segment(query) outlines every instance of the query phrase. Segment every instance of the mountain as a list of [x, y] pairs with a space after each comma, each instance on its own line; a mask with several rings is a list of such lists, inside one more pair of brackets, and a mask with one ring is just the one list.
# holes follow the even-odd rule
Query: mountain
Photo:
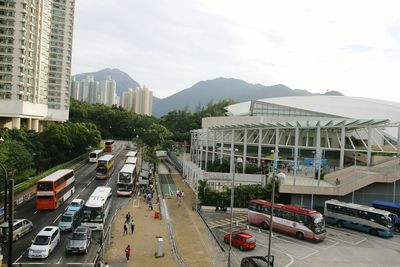
[[131, 88], [135, 88], [140, 86], [139, 83], [134, 80], [126, 73], [116, 68], [115, 69], [105, 68], [107, 69], [100, 70], [96, 72], [83, 73], [75, 75], [75, 80], [79, 81], [86, 78], [86, 76], [94, 76], [95, 81], [99, 81], [106, 80], [109, 75], [110, 77], [116, 81], [116, 92], [118, 96], [122, 97], [122, 92], [127, 91], [127, 89]]
[[[177, 93], [162, 99], [153, 100], [153, 116], [161, 116], [167, 114], [169, 111], [181, 109], [188, 107], [188, 110], [193, 111], [200, 105], [201, 106], [207, 105], [211, 100], [215, 103], [224, 99], [232, 99], [239, 102], [263, 98], [291, 96], [306, 96], [314, 94], [303, 89], [296, 89], [294, 90], [282, 84], [270, 86], [265, 86], [261, 84], [250, 84], [242, 80], [230, 78], [216, 78], [216, 79], [198, 82], [191, 87], [183, 90]], [[328, 91], [329, 94], [341, 95], [338, 91]]]

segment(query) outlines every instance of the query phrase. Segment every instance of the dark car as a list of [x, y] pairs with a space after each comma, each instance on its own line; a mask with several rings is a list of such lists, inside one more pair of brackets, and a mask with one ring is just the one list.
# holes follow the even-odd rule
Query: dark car
[[[252, 256], [250, 257], [246, 257], [241, 260], [241, 267], [268, 267], [267, 257], [259, 256]], [[274, 257], [275, 256], [271, 255], [270, 267], [273, 267], [274, 265]]]
[[80, 227], [77, 227], [73, 233], [73, 234], [66, 247], [66, 250], [67, 254], [70, 253], [82, 253], [86, 254], [87, 253], [91, 243], [92, 239], [92, 232], [90, 228], [88, 227], [82, 226], [78, 226]]
[[[232, 240], [231, 242], [232, 246], [237, 247], [241, 250], [245, 250], [254, 249], [256, 246], [256, 239], [250, 234], [246, 232], [235, 232], [233, 233], [232, 234]], [[224, 242], [229, 245], [230, 234], [226, 234], [224, 237]]]

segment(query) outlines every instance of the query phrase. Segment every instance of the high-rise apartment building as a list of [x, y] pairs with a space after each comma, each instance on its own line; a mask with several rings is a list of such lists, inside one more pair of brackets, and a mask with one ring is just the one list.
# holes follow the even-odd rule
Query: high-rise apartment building
[[116, 104], [116, 84], [115, 80], [111, 79], [111, 76], [108, 76], [106, 80], [100, 82], [101, 94], [101, 103], [102, 103], [108, 106], [111, 106]]
[[48, 0], [44, 1], [30, 0], [9, 0], [0, 2], [0, 127], [17, 128], [23, 126], [29, 129], [39, 130], [39, 120], [49, 120], [64, 121], [68, 119], [69, 109], [69, 89], [74, 7], [74, 0]]
[[92, 104], [99, 103], [100, 103], [101, 99], [100, 88], [100, 83], [97, 81], [95, 81], [93, 76], [88, 76], [83, 80], [75, 83], [79, 83], [78, 88], [79, 86], [79, 100], [87, 102]]
[[42, 1], [45, 2], [52, 2], [51, 11], [50, 46], [48, 84], [48, 111], [47, 120], [64, 121], [69, 118], [69, 100], [70, 96], [69, 92], [71, 68], [72, 45], [74, 17], [74, 1], [66, 0], [56, 0], [48, 1]]
[[153, 97], [152, 93], [149, 89], [144, 86], [142, 88], [130, 89], [126, 92], [123, 93], [122, 100], [122, 107], [129, 111], [139, 114], [146, 115], [152, 115], [152, 97]]

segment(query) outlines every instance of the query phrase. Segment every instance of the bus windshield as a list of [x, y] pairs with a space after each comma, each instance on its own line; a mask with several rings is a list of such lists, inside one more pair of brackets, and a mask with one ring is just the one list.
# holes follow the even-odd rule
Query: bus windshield
[[106, 169], [107, 167], [107, 162], [105, 161], [98, 161], [98, 163], [97, 168], [100, 169]]
[[103, 213], [101, 208], [95, 208], [85, 207], [83, 211], [83, 216], [82, 221], [85, 222], [102, 222], [103, 220]]
[[44, 191], [54, 190], [53, 189], [53, 183], [51, 182], [39, 182], [37, 185], [37, 190]]
[[121, 172], [119, 176], [119, 182], [124, 183], [130, 183], [131, 181], [131, 177], [130, 173], [123, 173]]
[[312, 231], [317, 234], [318, 234], [323, 232], [325, 228], [324, 219], [322, 214], [316, 214], [313, 216], [314, 222], [313, 220]]
[[97, 154], [95, 153], [90, 153], [89, 157], [94, 158], [98, 157], [97, 156]]

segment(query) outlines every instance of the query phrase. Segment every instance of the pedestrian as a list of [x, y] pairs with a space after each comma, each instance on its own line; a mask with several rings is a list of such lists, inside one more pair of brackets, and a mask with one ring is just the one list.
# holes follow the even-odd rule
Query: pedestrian
[[181, 197], [183, 201], [184, 199], [184, 191], [182, 189], [181, 193]]
[[126, 222], [129, 223], [130, 222], [130, 218], [131, 218], [130, 212], [129, 211], [126, 215]]
[[148, 206], [151, 211], [153, 211], [153, 207], [151, 199], [148, 203]]
[[133, 234], [135, 226], [134, 222], [133, 218], [130, 224], [131, 228], [131, 233]]
[[160, 195], [157, 195], [156, 202], [156, 204], [159, 204]]
[[128, 244], [125, 250], [125, 253], [127, 261], [129, 261], [131, 250], [130, 244], [129, 246]]
[[127, 234], [128, 232], [127, 222], [125, 222], [123, 227], [124, 231], [124, 234]]
[[104, 267], [110, 267], [108, 263], [109, 262], [105, 262], [105, 263]]

